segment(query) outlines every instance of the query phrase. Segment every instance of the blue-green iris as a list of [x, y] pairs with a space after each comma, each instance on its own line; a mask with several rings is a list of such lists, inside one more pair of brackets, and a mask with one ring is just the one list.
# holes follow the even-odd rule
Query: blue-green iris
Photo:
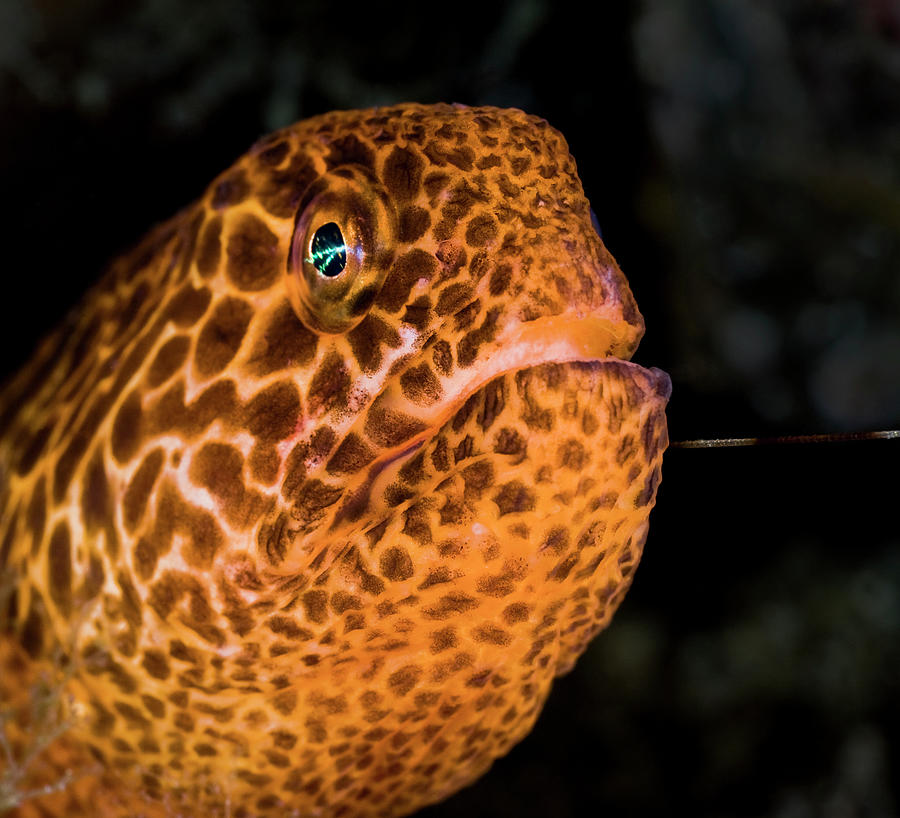
[[347, 262], [347, 249], [339, 226], [333, 222], [329, 222], [320, 226], [314, 233], [310, 246], [310, 256], [308, 260], [322, 276], [335, 277], [343, 271]]

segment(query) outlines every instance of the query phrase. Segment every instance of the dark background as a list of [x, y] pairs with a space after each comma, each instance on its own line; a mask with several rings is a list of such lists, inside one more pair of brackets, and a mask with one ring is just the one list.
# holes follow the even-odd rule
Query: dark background
[[[675, 386], [669, 414], [672, 439], [900, 428], [900, 4], [895, 0], [652, 0], [595, 4], [594, 16], [558, 0], [369, 3], [368, 8], [336, 3], [233, 0], [0, 0], [0, 189], [2, 193], [0, 371], [13, 371], [109, 260], [187, 202], [259, 136], [274, 128], [322, 111], [410, 100], [515, 106], [545, 117], [566, 135], [609, 246], [628, 276], [649, 328], [636, 360], [670, 371]], [[423, 816], [695, 815], [847, 818], [898, 815], [900, 797], [900, 536], [897, 531], [898, 442], [670, 452], [643, 562], [620, 613], [567, 677], [559, 681], [535, 732], [477, 784]]]

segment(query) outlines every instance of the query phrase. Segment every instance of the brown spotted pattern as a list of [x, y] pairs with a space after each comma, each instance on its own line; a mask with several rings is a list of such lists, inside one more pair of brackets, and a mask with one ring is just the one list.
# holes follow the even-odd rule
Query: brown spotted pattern
[[[67, 730], [30, 766], [24, 788], [54, 784], [67, 769], [76, 779], [61, 791], [22, 802], [17, 815], [400, 816], [446, 796], [474, 779], [529, 731], [556, 676], [568, 670], [594, 634], [607, 625], [639, 562], [666, 442], [667, 376], [627, 362], [644, 328], [626, 281], [596, 234], [566, 141], [544, 121], [511, 109], [404, 105], [320, 116], [268, 136], [214, 182], [198, 202], [155, 230], [111, 270], [0, 397], [0, 565], [4, 578], [0, 692], [11, 710], [40, 673], [60, 680], [59, 719]], [[353, 184], [363, 192], [329, 200], [329, 218], [356, 228], [367, 248], [354, 271], [362, 285], [342, 308], [352, 326], [328, 335], [301, 321], [290, 294], [298, 279], [295, 231], [326, 201], [316, 192]], [[6, 723], [7, 739], [21, 758], [36, 727], [23, 718]], [[377, 200], [379, 222], [355, 211]]]

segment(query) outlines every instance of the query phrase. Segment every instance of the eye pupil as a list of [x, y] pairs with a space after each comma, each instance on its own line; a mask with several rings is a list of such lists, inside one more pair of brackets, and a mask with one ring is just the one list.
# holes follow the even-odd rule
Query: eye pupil
[[347, 250], [342, 233], [338, 225], [332, 221], [322, 225], [315, 231], [310, 244], [310, 256], [308, 260], [321, 275], [328, 277], [335, 277], [343, 271], [347, 262]]

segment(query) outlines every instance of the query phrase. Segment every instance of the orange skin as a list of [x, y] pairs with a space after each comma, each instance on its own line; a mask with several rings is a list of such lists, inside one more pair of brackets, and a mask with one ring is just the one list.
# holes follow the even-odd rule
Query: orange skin
[[[445, 797], [475, 779], [531, 729], [556, 676], [567, 671], [621, 602], [641, 555], [666, 443], [667, 376], [628, 363], [644, 329], [626, 280], [596, 233], [566, 142], [548, 123], [515, 110], [411, 105], [319, 116], [268, 136], [212, 183], [206, 193], [115, 264], [0, 398], [0, 562], [8, 595], [0, 656], [10, 774], [20, 795], [13, 815], [401, 816]], [[319, 255], [331, 223], [339, 227], [343, 256], [326, 273]], [[39, 715], [34, 690], [49, 683], [49, 704]]]

